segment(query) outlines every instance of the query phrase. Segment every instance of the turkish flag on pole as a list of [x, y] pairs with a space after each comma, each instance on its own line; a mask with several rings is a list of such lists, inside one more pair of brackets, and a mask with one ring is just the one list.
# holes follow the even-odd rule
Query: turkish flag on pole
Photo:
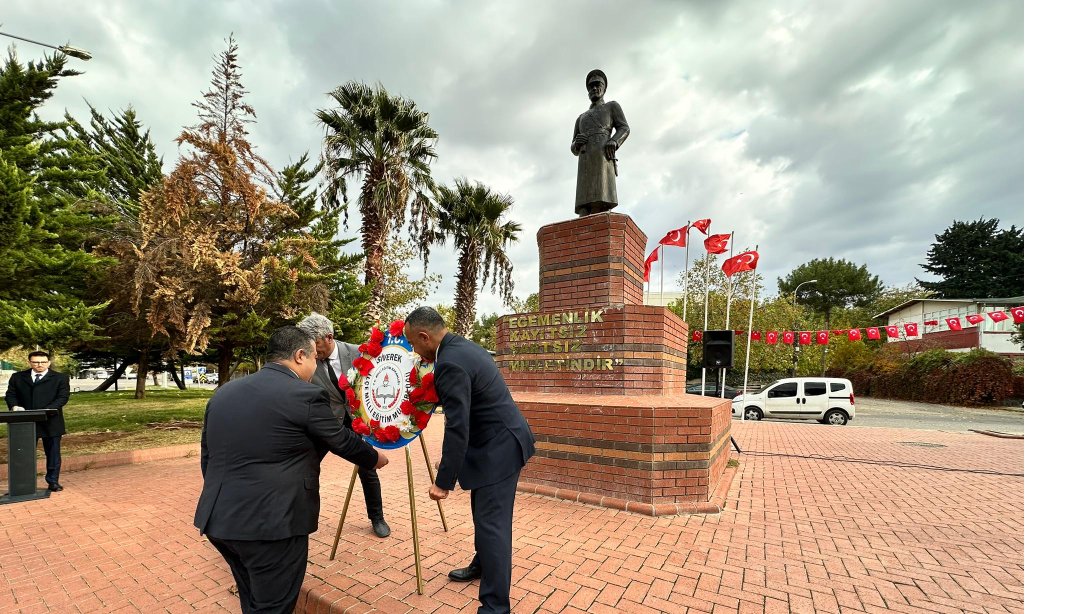
[[866, 330], [868, 339], [873, 340], [880, 339], [880, 329], [877, 327], [868, 327]]
[[753, 331], [751, 334], [751, 340], [754, 341], [760, 341], [761, 339], [761, 333], [758, 331]]
[[905, 323], [905, 337], [914, 337], [919, 336], [918, 331], [918, 324], [914, 322]]
[[811, 345], [811, 332], [805, 331], [799, 333], [799, 341], [801, 345]]
[[645, 261], [644, 270], [644, 282], [650, 282], [650, 276], [652, 264], [653, 263], [658, 260], [659, 256], [660, 247], [656, 247], [648, 256]]
[[707, 235], [711, 223], [711, 219], [703, 219], [692, 222], [691, 226], [699, 230], [704, 234]]
[[899, 338], [899, 331], [898, 326], [894, 325], [889, 325], [885, 327], [888, 340], [889, 339], [895, 339]]
[[848, 330], [848, 336], [851, 341], [859, 341], [862, 337], [861, 332], [857, 329], [853, 328], [853, 329]]
[[996, 311], [994, 312], [988, 312], [988, 316], [990, 317], [993, 322], [997, 323], [1008, 319], [1006, 312], [1002, 311]]
[[773, 345], [777, 343], [777, 339], [778, 335], [775, 331], [768, 331], [765, 336], [765, 340], [767, 344]]
[[725, 261], [721, 268], [728, 277], [736, 273], [755, 269], [757, 265], [759, 254], [755, 251], [749, 251], [738, 255]]
[[784, 331], [783, 334], [783, 341], [785, 344], [789, 344], [793, 345], [795, 340], [795, 333], [792, 331]]
[[972, 324], [977, 325], [984, 321], [984, 316], [977, 314], [971, 314], [966, 316], [966, 320]]
[[816, 338], [817, 340], [817, 344], [822, 345], [827, 345], [829, 341], [829, 332], [825, 330], [818, 332]]
[[688, 226], [669, 231], [659, 242], [660, 245], [669, 245], [682, 247], [686, 247], [687, 234]]
[[950, 330], [957, 331], [962, 330], [962, 326], [959, 318], [955, 317], [951, 318], [946, 318], [945, 320]]
[[717, 234], [709, 236], [704, 240], [704, 244], [706, 251], [712, 254], [720, 254], [725, 253], [728, 249], [728, 245], [731, 235], [732, 234], [727, 233], [725, 234]]
[[1011, 313], [1014, 323], [1019, 324], [1024, 323], [1024, 306], [1019, 306], [1011, 309]]

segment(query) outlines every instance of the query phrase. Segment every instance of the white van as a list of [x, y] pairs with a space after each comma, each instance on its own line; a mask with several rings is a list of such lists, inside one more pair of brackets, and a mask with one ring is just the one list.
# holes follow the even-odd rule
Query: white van
[[844, 378], [796, 377], [777, 380], [756, 393], [736, 396], [732, 401], [733, 415], [739, 419], [745, 411], [745, 420], [759, 420], [764, 418], [811, 419], [835, 425], [844, 425], [855, 416], [855, 399], [852, 383]]

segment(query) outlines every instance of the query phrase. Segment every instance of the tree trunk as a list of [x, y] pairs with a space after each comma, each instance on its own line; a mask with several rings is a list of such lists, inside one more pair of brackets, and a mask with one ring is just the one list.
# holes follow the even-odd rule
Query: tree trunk
[[234, 352], [234, 347], [229, 343], [224, 343], [220, 348], [218, 366], [218, 379], [217, 388], [224, 385], [230, 378], [232, 371]]
[[375, 212], [376, 207], [369, 207], [361, 212], [363, 216], [362, 237], [366, 252], [366, 257], [364, 261], [364, 283], [370, 285], [370, 297], [366, 311], [366, 315], [372, 323], [381, 321], [385, 305], [385, 280], [383, 276], [384, 255], [389, 233], [389, 223], [379, 218], [382, 217]]
[[475, 307], [477, 295], [477, 283], [479, 268], [479, 253], [475, 245], [471, 243], [465, 247], [460, 255], [455, 294], [455, 318], [454, 329], [455, 333], [467, 338], [471, 336], [475, 320]]
[[186, 385], [183, 377], [179, 377], [177, 369], [173, 360], [169, 360], [167, 363], [168, 373], [170, 374], [171, 378], [180, 390], [186, 390]]
[[158, 387], [160, 386], [159, 377], [160, 373], [158, 371], [154, 371], [153, 373], [152, 371], [153, 386]]
[[99, 392], [106, 391], [118, 381], [125, 371], [134, 361], [134, 357], [126, 357], [122, 359], [120, 366], [116, 368], [110, 376], [94, 389], [94, 392]]
[[146, 395], [146, 381], [148, 373], [148, 351], [145, 349], [139, 352], [137, 364], [138, 364], [136, 387], [134, 395], [134, 399], [143, 399]]

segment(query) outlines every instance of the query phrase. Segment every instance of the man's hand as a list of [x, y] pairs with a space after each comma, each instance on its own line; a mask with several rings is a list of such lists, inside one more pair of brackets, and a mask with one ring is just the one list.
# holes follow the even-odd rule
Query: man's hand
[[434, 484], [432, 484], [429, 489], [429, 496], [432, 500], [439, 501], [447, 498], [449, 494], [448, 490], [441, 488]]
[[615, 160], [615, 154], [618, 146], [616, 142], [612, 140], [608, 140], [604, 145], [604, 155], [607, 160]]
[[380, 469], [387, 465], [389, 461], [388, 457], [381, 451], [376, 450], [377, 455], [378, 459], [373, 469]]

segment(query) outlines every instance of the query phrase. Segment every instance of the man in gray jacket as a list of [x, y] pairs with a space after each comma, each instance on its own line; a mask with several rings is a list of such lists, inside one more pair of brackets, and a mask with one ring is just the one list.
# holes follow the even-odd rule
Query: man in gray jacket
[[[326, 390], [331, 400], [330, 404], [336, 418], [350, 428], [352, 417], [352, 410], [347, 407], [345, 397], [337, 383], [340, 375], [350, 370], [354, 359], [359, 356], [358, 344], [352, 345], [334, 338], [333, 323], [325, 316], [313, 312], [296, 325], [314, 339], [317, 352], [317, 369], [312, 379], [312, 383]], [[390, 536], [390, 528], [384, 519], [382, 501], [380, 480], [376, 470], [360, 467], [359, 475], [366, 504], [367, 513], [375, 534], [381, 538]]]

